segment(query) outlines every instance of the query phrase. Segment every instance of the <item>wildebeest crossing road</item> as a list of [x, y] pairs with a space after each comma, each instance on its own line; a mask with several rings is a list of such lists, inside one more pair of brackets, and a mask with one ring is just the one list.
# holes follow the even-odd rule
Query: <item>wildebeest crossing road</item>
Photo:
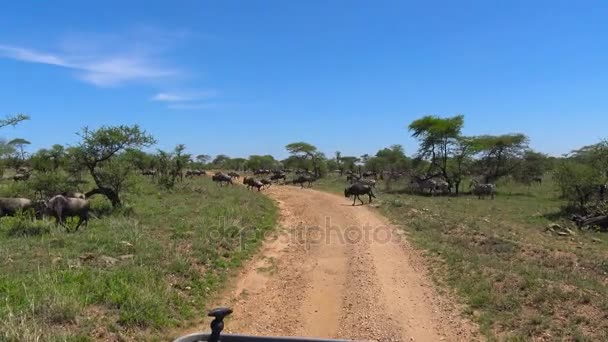
[[[281, 336], [301, 336], [386, 341], [470, 341], [476, 339], [475, 329], [469, 322], [461, 318], [450, 301], [439, 296], [427, 276], [421, 254], [410, 247], [398, 230], [371, 208], [360, 206], [354, 207], [344, 197], [313, 190], [293, 187], [273, 187], [265, 193], [276, 200], [281, 210], [281, 228], [274, 237], [268, 238], [260, 254], [246, 266], [240, 274], [213, 304], [234, 307], [234, 314], [227, 324], [226, 331], [234, 333]], [[205, 324], [198, 330], [208, 330]]]

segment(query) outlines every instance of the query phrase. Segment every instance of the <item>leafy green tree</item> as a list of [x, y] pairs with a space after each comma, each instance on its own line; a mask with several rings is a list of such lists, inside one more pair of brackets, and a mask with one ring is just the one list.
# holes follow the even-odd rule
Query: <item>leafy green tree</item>
[[117, 155], [127, 149], [147, 147], [156, 143], [155, 139], [137, 126], [104, 126], [95, 130], [91, 130], [85, 127], [79, 135], [82, 139], [75, 152], [79, 163], [88, 170], [97, 187], [87, 193], [87, 198], [96, 194], [101, 194], [108, 198], [114, 207], [118, 207], [122, 204], [120, 196], [128, 184], [128, 178], [132, 169], [128, 163], [116, 159]]
[[155, 158], [150, 154], [138, 149], [130, 148], [125, 150], [123, 157], [129, 162], [131, 163], [141, 172], [152, 169], [154, 169], [155, 165]]
[[[4, 171], [6, 167], [12, 164], [15, 168], [19, 167], [23, 163], [13, 155], [17, 152], [14, 145], [12, 145], [3, 140], [0, 143], [0, 156], [2, 159], [0, 165], [0, 175], [4, 175]], [[28, 115], [24, 114], [16, 114], [14, 115], [8, 115], [0, 119], [0, 129], [8, 126], [14, 126], [21, 122], [31, 119]], [[22, 156], [25, 157], [23, 154], [22, 152]]]
[[409, 129], [413, 137], [418, 139], [420, 143], [418, 154], [420, 158], [430, 160], [430, 166], [427, 173], [436, 173], [443, 176], [447, 182], [451, 192], [454, 185], [454, 180], [451, 176], [448, 168], [452, 152], [457, 145], [464, 122], [464, 115], [457, 115], [449, 118], [442, 118], [435, 116], [426, 116], [420, 119], [414, 121], [409, 125]]
[[341, 158], [342, 168], [343, 170], [354, 171], [356, 164], [361, 160], [357, 157], [351, 156], [344, 156], [342, 157]]
[[224, 163], [229, 160], [232, 159], [228, 156], [223, 154], [220, 154], [215, 157], [212, 162], [213, 166], [217, 168], [224, 168]]
[[320, 163], [326, 158], [315, 146], [305, 142], [297, 142], [286, 145], [286, 149], [291, 155], [301, 157], [302, 159], [306, 159], [310, 160], [314, 173], [316, 177], [321, 177], [321, 172]]
[[201, 154], [196, 156], [196, 161], [202, 164], [206, 164], [207, 163], [211, 160], [211, 156], [205, 154]]
[[60, 170], [55, 171], [42, 171], [35, 173], [29, 181], [28, 185], [31, 190], [32, 188], [37, 198], [48, 198], [66, 191], [77, 191], [79, 184], [69, 179], [68, 175], [64, 172]]
[[544, 154], [530, 150], [526, 150], [521, 158], [513, 176], [518, 181], [527, 184], [531, 184], [534, 178], [541, 177], [545, 174], [549, 166], [548, 156]]
[[225, 161], [223, 165], [224, 165], [224, 168], [232, 170], [240, 171], [246, 169], [247, 159], [238, 157], [240, 158], [231, 158]]
[[594, 195], [598, 193], [598, 186], [601, 182], [603, 177], [602, 171], [590, 165], [581, 163], [574, 160], [564, 160], [557, 165], [554, 173], [554, 177], [561, 191], [564, 198], [567, 199], [571, 206], [584, 213], [588, 203], [593, 199]]
[[33, 154], [30, 158], [30, 163], [33, 169], [37, 171], [44, 172], [48, 172], [53, 170], [53, 164], [51, 159], [49, 150], [45, 149], [41, 149]]
[[404, 149], [402, 145], [393, 145], [389, 147], [379, 150], [373, 158], [370, 158], [366, 164], [366, 168], [373, 171], [377, 172], [381, 172], [382, 170], [395, 171], [404, 171], [409, 168], [409, 159], [406, 157]]
[[485, 183], [495, 182], [500, 178], [513, 173], [516, 169], [518, 165], [518, 160], [521, 159], [528, 146], [528, 137], [523, 134], [518, 133], [514, 134], [508, 134], [496, 136], [486, 135], [477, 137], [477, 143], [481, 153], [481, 157], [478, 163], [478, 169], [485, 177]]
[[274, 169], [278, 168], [279, 163], [273, 156], [269, 155], [262, 155], [264, 156], [256, 155], [251, 155], [248, 159], [245, 164], [246, 168], [251, 170], [264, 169]]
[[306, 159], [300, 156], [294, 155], [292, 155], [285, 159], [281, 161], [281, 162], [285, 168], [292, 169], [303, 169], [308, 170], [312, 169], [312, 162], [308, 159]]
[[469, 137], [459, 136], [455, 142], [451, 149], [451, 157], [448, 161], [447, 168], [447, 172], [454, 185], [455, 194], [458, 195], [460, 190], [460, 184], [462, 183], [463, 179], [469, 172], [473, 163], [473, 156], [478, 151], [479, 147], [476, 137]]
[[183, 172], [189, 162], [191, 158], [191, 154], [185, 154], [184, 152], [186, 148], [184, 144], [178, 144], [174, 150], [174, 167], [172, 171], [175, 178], [183, 182]]
[[342, 154], [340, 151], [336, 151], [334, 160], [335, 160], [336, 169], [340, 170], [340, 175], [343, 175], [343, 171], [344, 171], [342, 164], [342, 159], [341, 161]]
[[600, 170], [604, 170], [604, 177], [608, 179], [608, 141], [606, 140], [599, 143], [583, 147], [570, 153], [569, 156], [570, 159], [587, 165], [591, 165]]
[[21, 122], [31, 119], [28, 115], [24, 114], [16, 114], [14, 115], [10, 115], [3, 117], [5, 118], [0, 119], [0, 128], [2, 128], [8, 126], [14, 126]]
[[25, 146], [29, 145], [32, 143], [29, 141], [21, 138], [17, 138], [8, 142], [8, 144], [15, 147], [18, 153], [16, 157], [22, 161], [22, 162], [25, 161], [26, 157]]

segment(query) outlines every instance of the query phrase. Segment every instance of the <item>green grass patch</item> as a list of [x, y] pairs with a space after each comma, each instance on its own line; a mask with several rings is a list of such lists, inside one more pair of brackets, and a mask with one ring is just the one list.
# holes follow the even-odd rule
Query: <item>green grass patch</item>
[[0, 341], [40, 340], [55, 341], [85, 341], [95, 339], [167, 339], [167, 331], [204, 316], [208, 297], [220, 287], [232, 269], [239, 266], [256, 251], [266, 232], [275, 227], [277, 216], [275, 205], [270, 199], [241, 187], [219, 187], [205, 177], [179, 184], [174, 190], [162, 190], [142, 178], [138, 183], [136, 190], [125, 198], [126, 207], [114, 212], [102, 198], [93, 200], [93, 211], [98, 218], [91, 220], [89, 225], [70, 235], [50, 221], [33, 221], [22, 218], [1, 218], [0, 226]]

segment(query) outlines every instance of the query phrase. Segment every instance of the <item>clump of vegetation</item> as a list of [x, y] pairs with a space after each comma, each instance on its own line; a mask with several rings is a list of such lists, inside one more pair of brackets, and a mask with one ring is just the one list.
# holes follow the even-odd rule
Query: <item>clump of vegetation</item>
[[558, 162], [554, 172], [554, 176], [560, 189], [562, 198], [568, 201], [568, 205], [567, 209], [578, 212], [582, 214], [590, 214], [587, 208], [595, 202], [606, 199], [602, 198], [602, 186], [605, 186], [608, 180], [608, 147], [608, 142], [603, 142], [595, 145], [588, 146], [576, 151], [572, 152], [569, 158]]

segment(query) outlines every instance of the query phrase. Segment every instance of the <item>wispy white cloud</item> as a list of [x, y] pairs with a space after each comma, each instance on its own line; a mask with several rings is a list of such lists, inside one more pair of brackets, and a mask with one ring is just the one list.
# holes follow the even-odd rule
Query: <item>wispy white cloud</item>
[[68, 34], [61, 37], [49, 48], [35, 48], [19, 45], [0, 43], [0, 57], [28, 63], [43, 64], [63, 68], [72, 72], [76, 79], [100, 87], [105, 87], [136, 83], [146, 83], [158, 89], [171, 89], [172, 91], [157, 92], [150, 100], [166, 104], [169, 109], [198, 109], [215, 107], [215, 105], [205, 102], [219, 95], [216, 90], [187, 90], [175, 88], [181, 78], [188, 76], [186, 71], [171, 66], [167, 61], [169, 54], [173, 53], [180, 43], [192, 36], [192, 32], [185, 30], [170, 31], [151, 27], [139, 26], [118, 34], [114, 33], [82, 32]]
[[19, 47], [8, 46], [0, 44], [0, 56], [7, 58], [18, 60], [26, 62], [47, 64], [65, 67], [69, 67], [69, 65], [66, 61], [61, 58], [57, 56]]
[[165, 92], [161, 92], [156, 94], [151, 100], [155, 101], [168, 102], [185, 102], [194, 101], [207, 100], [217, 96], [217, 92], [213, 90], [209, 90], [205, 91], [199, 91]]
[[59, 52], [50, 52], [19, 46], [0, 44], [0, 57], [31, 63], [46, 64], [75, 70], [77, 78], [85, 82], [98, 86], [113, 86], [131, 82], [142, 82], [162, 79], [179, 75], [179, 71], [174, 68], [166, 67], [161, 63], [155, 51], [160, 51], [160, 46], [152, 48], [153, 44], [144, 44], [140, 40], [130, 46], [124, 42], [118, 42], [118, 38], [113, 38], [111, 44], [106, 44], [110, 39], [94, 36], [88, 40], [82, 37], [78, 39], [72, 39], [62, 44]]
[[202, 109], [217, 108], [219, 104], [213, 103], [171, 103], [169, 104], [168, 104], [167, 108], [177, 110], [191, 110]]

